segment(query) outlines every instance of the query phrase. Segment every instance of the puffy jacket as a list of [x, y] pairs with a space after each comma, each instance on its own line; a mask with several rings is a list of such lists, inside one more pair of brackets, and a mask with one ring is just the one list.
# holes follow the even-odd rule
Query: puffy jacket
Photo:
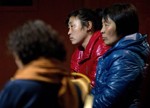
[[150, 53], [150, 48], [146, 40], [146, 36], [142, 36], [141, 34], [137, 33], [130, 35], [124, 37], [111, 48], [99, 59], [98, 64], [96, 78], [96, 82], [95, 86], [92, 90], [92, 94], [94, 95], [94, 100], [93, 107], [96, 108], [129, 108], [129, 106], [133, 103], [134, 106], [134, 101], [137, 101], [138, 97], [138, 92], [140, 84], [142, 79], [142, 75], [141, 75], [145, 65], [145, 62], [147, 58]]
[[73, 72], [77, 72], [82, 73], [88, 76], [88, 79], [89, 77], [91, 81], [91, 85], [94, 86], [95, 80], [96, 66], [99, 58], [107, 51], [109, 47], [105, 45], [102, 39], [102, 36], [100, 31], [98, 31], [94, 33], [91, 38], [85, 50], [80, 46], [76, 49], [72, 55], [71, 62], [71, 71]]

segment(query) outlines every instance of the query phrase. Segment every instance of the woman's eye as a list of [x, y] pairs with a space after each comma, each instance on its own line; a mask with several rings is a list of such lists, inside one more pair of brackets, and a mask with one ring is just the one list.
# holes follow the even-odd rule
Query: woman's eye
[[69, 29], [73, 27], [73, 25], [68, 25], [68, 27]]
[[109, 26], [109, 24], [107, 23], [105, 23], [105, 26]]
[[107, 23], [102, 24], [103, 27], [106, 27], [110, 25]]

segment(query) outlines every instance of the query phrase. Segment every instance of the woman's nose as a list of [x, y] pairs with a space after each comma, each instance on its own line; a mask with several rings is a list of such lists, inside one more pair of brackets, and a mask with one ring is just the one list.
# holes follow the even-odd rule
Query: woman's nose
[[102, 27], [101, 32], [103, 35], [104, 33], [104, 27]]
[[102, 35], [103, 34], [105, 33], [101, 31]]

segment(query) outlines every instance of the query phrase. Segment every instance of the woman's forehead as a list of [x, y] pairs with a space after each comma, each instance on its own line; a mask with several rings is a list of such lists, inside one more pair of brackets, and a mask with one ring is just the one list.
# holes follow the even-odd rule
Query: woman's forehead
[[114, 22], [108, 15], [106, 18], [102, 18], [102, 22]]

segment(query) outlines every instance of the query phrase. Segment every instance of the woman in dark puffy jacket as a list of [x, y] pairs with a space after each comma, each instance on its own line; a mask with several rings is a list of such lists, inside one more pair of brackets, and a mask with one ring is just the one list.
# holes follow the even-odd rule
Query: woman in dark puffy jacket
[[93, 106], [95, 108], [128, 108], [135, 107], [138, 102], [139, 90], [142, 79], [142, 73], [144, 69], [148, 55], [150, 54], [150, 49], [149, 45], [146, 40], [146, 35], [143, 35], [139, 33], [139, 25], [137, 12], [135, 7], [131, 4], [122, 3], [118, 3], [111, 6], [105, 9], [103, 14], [102, 23], [103, 25], [101, 30], [102, 34], [102, 37], [106, 45], [108, 45], [112, 47], [103, 55], [101, 59], [99, 59], [97, 67], [96, 80], [96, 84], [94, 88], [92, 89], [92, 93], [94, 97], [94, 101]]

